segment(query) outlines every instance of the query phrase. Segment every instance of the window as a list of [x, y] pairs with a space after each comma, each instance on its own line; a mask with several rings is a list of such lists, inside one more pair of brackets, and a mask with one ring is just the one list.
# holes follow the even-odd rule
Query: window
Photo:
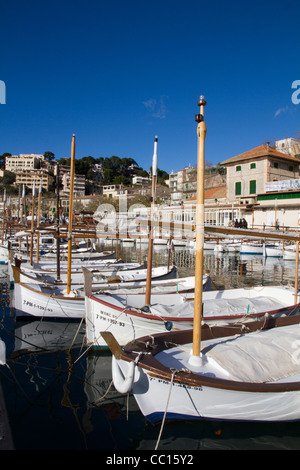
[[235, 195], [241, 195], [241, 182], [236, 182], [235, 185]]
[[289, 171], [292, 172], [294, 171], [294, 167], [293, 166], [289, 166]]
[[256, 194], [256, 180], [251, 180], [250, 183], [249, 193], [252, 194]]
[[251, 163], [250, 165], [250, 169], [255, 169], [256, 167], [256, 163]]
[[278, 168], [279, 166], [278, 162], [274, 162], [274, 168]]
[[241, 171], [241, 166], [236, 166], [236, 171]]

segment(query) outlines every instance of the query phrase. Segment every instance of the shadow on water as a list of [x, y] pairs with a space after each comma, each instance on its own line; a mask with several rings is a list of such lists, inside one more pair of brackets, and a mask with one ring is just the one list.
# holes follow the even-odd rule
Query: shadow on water
[[[84, 323], [77, 321], [58, 321], [34, 320], [26, 322], [16, 321], [10, 302], [13, 292], [8, 283], [7, 266], [0, 270], [0, 317], [0, 335], [7, 348], [7, 366], [0, 366], [0, 377], [16, 449], [37, 450], [135, 450], [154, 450], [159, 436], [160, 425], [153, 426], [145, 420], [132, 396], [121, 396], [112, 386], [110, 353], [93, 353], [86, 348]], [[300, 449], [300, 423], [237, 423], [210, 421], [197, 422], [185, 421], [174, 423], [165, 423], [159, 445], [158, 450], [179, 450], [232, 449]], [[205, 269], [210, 270], [214, 288], [223, 288], [265, 284], [294, 284], [295, 262], [285, 263], [281, 260], [222, 255], [217, 256], [208, 252], [205, 256]], [[170, 259], [177, 265], [180, 277], [194, 274], [194, 252], [176, 248]], [[170, 254], [165, 247], [154, 250], [154, 265], [166, 264]], [[120, 255], [126, 261], [139, 261], [139, 250], [120, 248]], [[141, 253], [144, 260], [147, 256], [147, 249]]]

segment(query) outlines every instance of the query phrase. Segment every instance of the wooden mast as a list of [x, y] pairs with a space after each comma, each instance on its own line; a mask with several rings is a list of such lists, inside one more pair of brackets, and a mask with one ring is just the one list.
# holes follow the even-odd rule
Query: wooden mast
[[192, 355], [190, 358], [190, 362], [196, 364], [199, 362], [200, 354], [201, 332], [202, 308], [203, 273], [203, 260], [204, 238], [204, 177], [205, 155], [205, 148], [206, 126], [204, 119], [204, 106], [207, 104], [202, 95], [197, 105], [200, 106], [200, 114], [197, 114], [195, 119], [198, 123], [197, 130], [198, 140], [197, 163], [197, 188], [196, 211], [196, 248], [195, 271], [195, 286], [194, 315], [193, 338], [193, 348]]
[[22, 193], [21, 200], [22, 198], [21, 205], [21, 215], [20, 220], [25, 226], [26, 224], [26, 199], [25, 188], [25, 184], [23, 184], [22, 189]]
[[4, 188], [3, 203], [3, 216], [2, 214], [3, 219], [2, 224], [2, 245], [4, 241], [5, 222], [6, 217], [6, 188]]
[[71, 266], [72, 244], [72, 227], [73, 205], [73, 201], [74, 179], [75, 157], [75, 137], [74, 133], [72, 139], [71, 154], [71, 158], [70, 181], [70, 187], [69, 208], [69, 212], [68, 235], [68, 259], [67, 282], [67, 294], [69, 294], [71, 289]]
[[35, 180], [33, 181], [32, 192], [32, 206], [31, 225], [31, 231], [30, 250], [30, 264], [34, 263], [33, 262], [33, 249], [34, 231], [34, 214], [35, 196]]
[[60, 167], [58, 162], [57, 166], [56, 183], [56, 193], [57, 197], [56, 204], [57, 204], [56, 211], [56, 216], [57, 220], [56, 229], [57, 236], [56, 243], [56, 249], [57, 269], [57, 281], [60, 281], [60, 236], [59, 238], [60, 232], [60, 210], [59, 191], [59, 187], [60, 181], [59, 177], [60, 173]]
[[157, 170], [157, 146], [158, 138], [156, 135], [154, 142], [154, 149], [152, 165], [152, 194], [151, 199], [150, 218], [149, 239], [148, 248], [147, 271], [146, 285], [145, 306], [148, 309], [150, 305], [151, 293], [151, 287], [152, 265], [153, 243], [153, 231], [152, 220], [155, 201], [156, 184]]
[[[39, 188], [38, 201], [37, 221], [37, 228], [39, 227], [40, 221], [41, 202], [42, 188], [42, 180], [40, 180]], [[40, 233], [38, 229], [37, 231], [36, 250], [36, 262], [39, 263], [39, 245]]]

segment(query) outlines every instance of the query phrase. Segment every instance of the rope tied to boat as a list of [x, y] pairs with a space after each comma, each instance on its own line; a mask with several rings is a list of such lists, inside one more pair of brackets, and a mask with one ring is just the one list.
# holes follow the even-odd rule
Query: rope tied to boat
[[158, 448], [162, 433], [168, 408], [170, 399], [171, 393], [172, 388], [175, 375], [180, 371], [177, 369], [170, 369], [172, 372], [169, 391], [167, 400], [166, 407], [163, 418], [159, 434], [157, 442], [155, 448], [156, 451]]

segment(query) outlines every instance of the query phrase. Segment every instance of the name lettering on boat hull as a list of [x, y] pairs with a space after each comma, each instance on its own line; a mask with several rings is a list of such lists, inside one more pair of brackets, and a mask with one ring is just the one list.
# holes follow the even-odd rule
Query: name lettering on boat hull
[[111, 324], [117, 325], [121, 327], [125, 327], [125, 323], [117, 320], [117, 316], [109, 313], [107, 312], [100, 311], [100, 312], [96, 314], [96, 318], [97, 320], [101, 320], [107, 322]]
[[[201, 385], [200, 387], [192, 386], [175, 382], [173, 382], [172, 385], [173, 387], [177, 387], [182, 388], [189, 390], [194, 390], [203, 391], [203, 389]], [[149, 381], [153, 381], [154, 380], [161, 384], [164, 384], [170, 386], [170, 382], [165, 380], [165, 379], [157, 377], [153, 377], [149, 376]]]
[[24, 305], [29, 306], [33, 308], [36, 308], [43, 311], [53, 312], [53, 309], [47, 308], [46, 308], [43, 306], [41, 306], [35, 303], [24, 299], [23, 302]]

